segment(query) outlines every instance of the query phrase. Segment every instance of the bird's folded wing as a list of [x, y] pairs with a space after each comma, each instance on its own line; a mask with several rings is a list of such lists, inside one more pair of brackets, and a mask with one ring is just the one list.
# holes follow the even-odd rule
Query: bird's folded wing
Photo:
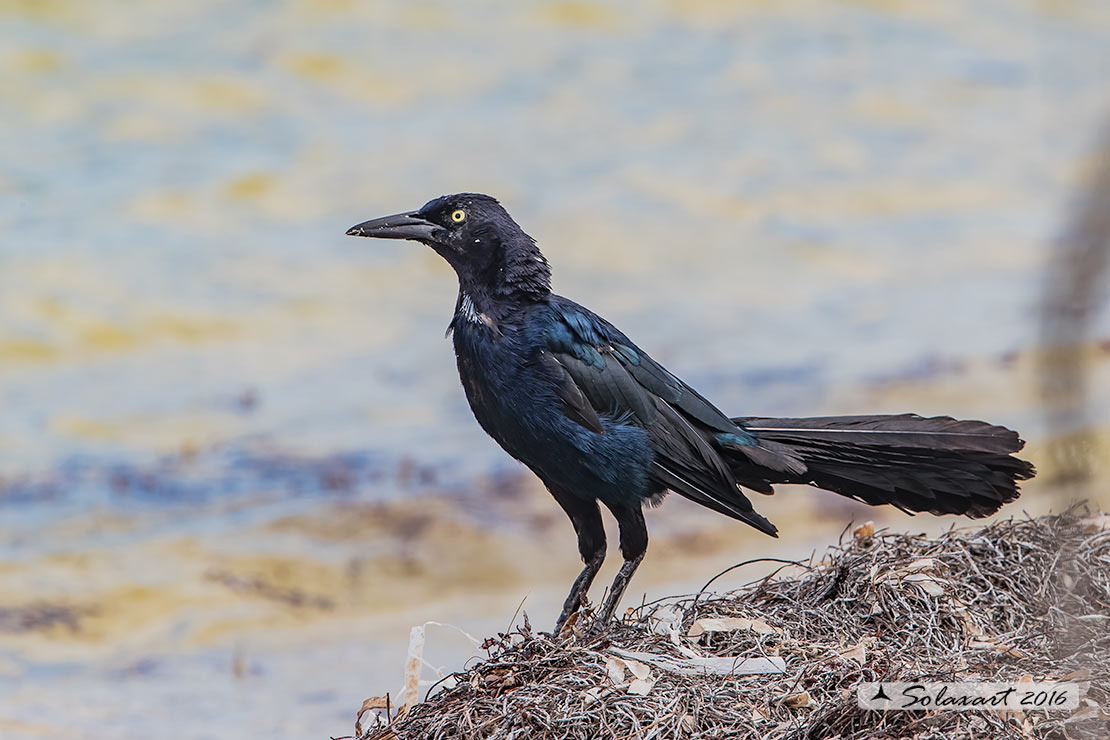
[[549, 352], [543, 350], [540, 354], [540, 361], [556, 380], [556, 394], [560, 401], [562, 411], [565, 416], [590, 431], [601, 434], [605, 431], [596, 410], [568, 372], [565, 366]]
[[688, 417], [714, 431], [733, 433], [740, 431], [737, 425], [711, 403], [633, 344], [625, 335], [601, 317], [566, 299], [560, 299], [554, 306], [561, 321], [553, 325], [549, 335], [550, 348], [554, 352], [571, 356], [603, 375], [619, 376], [620, 393], [626, 395], [630, 392], [625, 379], [636, 387], [635, 392], [641, 394], [646, 393], [661, 399]]
[[[664, 486], [723, 513], [750, 522], [767, 533], [774, 533], [774, 527], [753, 511], [750, 502], [742, 495], [727, 462], [721, 456], [719, 436], [725, 435], [731, 443], [768, 456], [774, 453], [759, 448], [755, 437], [732, 422], [714, 406], [632, 344], [623, 334], [599, 317], [570, 302], [558, 305], [561, 321], [552, 323], [542, 361], [555, 371], [560, 381], [557, 391], [568, 417], [589, 428], [582, 420], [595, 418], [636, 425], [648, 432], [656, 458], [653, 476]], [[584, 398], [593, 412], [593, 417], [580, 406]]]
[[[706, 467], [727, 475], [727, 469], [708, 441], [716, 427], [705, 428], [696, 416], [689, 418], [685, 415], [683, 384], [632, 345], [620, 332], [583, 308], [563, 306], [559, 316], [564, 320], [550, 330], [545, 362], [560, 369], [565, 375], [559, 397], [573, 409], [577, 409], [579, 393], [587, 400], [596, 414], [619, 423], [630, 423], [645, 429], [651, 437], [657, 453], [678, 459], [689, 457], [688, 464], [692, 467]], [[722, 414], [727, 429], [735, 432], [740, 430]], [[577, 394], [566, 386], [567, 379], [577, 390]], [[572, 418], [582, 413], [574, 410]]]

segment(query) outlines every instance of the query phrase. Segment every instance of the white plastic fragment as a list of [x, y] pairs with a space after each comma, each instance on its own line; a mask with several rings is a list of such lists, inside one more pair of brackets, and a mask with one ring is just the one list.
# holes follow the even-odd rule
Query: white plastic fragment
[[700, 654], [685, 644], [680, 634], [683, 610], [675, 605], [669, 605], [656, 610], [652, 628], [654, 633], [668, 636], [670, 641], [677, 651], [687, 658], [699, 658]]
[[602, 692], [602, 687], [593, 687], [582, 692], [583, 704], [587, 707], [599, 702], [601, 700]]
[[921, 573], [917, 573], [906, 576], [902, 579], [904, 583], [911, 583], [917, 586], [927, 594], [936, 597], [943, 596], [946, 592], [942, 585], [932, 578]]
[[407, 659], [405, 668], [403, 701], [399, 711], [402, 715], [418, 702], [420, 678], [422, 670], [425, 639], [425, 629], [423, 625], [411, 627]]
[[914, 585], [926, 594], [935, 597], [941, 597], [947, 593], [942, 583], [935, 578], [925, 574], [936, 572], [937, 562], [932, 558], [921, 558], [903, 567], [883, 573], [875, 578], [874, 565], [872, 575], [874, 583], [895, 583], [900, 586], [907, 584]]
[[651, 615], [652, 616], [651, 625], [653, 633], [668, 636], [680, 626], [682, 615], [682, 610], [673, 605], [665, 605], [655, 610]]
[[724, 618], [700, 618], [692, 624], [687, 634], [688, 637], [697, 637], [708, 632], [728, 632], [742, 630], [747, 630], [759, 634], [781, 634], [781, 630], [771, 626], [761, 620], [736, 617], [728, 617]]
[[611, 652], [625, 659], [626, 664], [629, 659], [644, 663], [663, 671], [683, 675], [744, 675], [784, 673], [786, 669], [785, 661], [782, 657], [752, 658], [724, 657], [705, 657], [681, 659], [663, 655], [624, 650], [613, 648]]
[[867, 657], [867, 647], [874, 641], [873, 638], [865, 637], [854, 646], [839, 654], [841, 658], [854, 661], [859, 665], [865, 665]]
[[645, 679], [649, 678], [651, 674], [651, 670], [649, 666], [637, 660], [627, 658], [625, 661], [626, 666], [636, 679]]
[[905, 573], [915, 573], [934, 570], [935, 566], [935, 561], [931, 558], [924, 558], [915, 561], [900, 569], [898, 572]]
[[631, 673], [633, 678], [629, 683], [626, 692], [633, 695], [647, 695], [656, 682], [652, 677], [650, 667], [644, 663], [631, 658], [609, 656], [606, 661], [606, 667], [610, 681], [615, 684], [624, 684], [626, 673]]
[[651, 690], [656, 682], [652, 679], [641, 679], [637, 678], [630, 682], [627, 693], [631, 695], [646, 696]]
[[606, 666], [609, 680], [614, 684], [620, 684], [624, 682], [625, 678], [625, 664], [622, 659], [615, 657], [610, 657], [606, 659]]

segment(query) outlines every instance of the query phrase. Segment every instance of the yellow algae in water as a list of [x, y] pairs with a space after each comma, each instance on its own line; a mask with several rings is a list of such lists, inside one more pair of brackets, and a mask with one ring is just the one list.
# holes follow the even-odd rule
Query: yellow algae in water
[[995, 206], [1014, 201], [1015, 193], [996, 187], [990, 187], [975, 183], [940, 184], [893, 182], [879, 182], [869, 185], [848, 186], [841, 184], [794, 189], [777, 193], [765, 199], [764, 204], [772, 212], [806, 212], [814, 216], [834, 217], [838, 219], [904, 216], [938, 211], [963, 210]]
[[56, 298], [48, 297], [35, 302], [35, 310], [53, 325], [75, 339], [79, 350], [96, 352], [129, 350], [141, 342], [134, 329], [116, 325], [95, 316], [90, 316], [72, 308]]
[[81, 3], [66, 2], [62, 0], [0, 0], [0, 14], [18, 16], [40, 20], [63, 20], [72, 18], [79, 14], [74, 12], [80, 9]]
[[411, 89], [400, 85], [391, 78], [376, 73], [365, 63], [354, 65], [339, 57], [325, 53], [317, 52], [288, 55], [282, 61], [283, 66], [294, 75], [314, 82], [331, 86], [359, 100], [378, 104], [383, 103], [398, 103], [412, 96]]
[[444, 499], [423, 499], [417, 503], [398, 502], [341, 506], [277, 520], [266, 527], [271, 531], [296, 534], [325, 542], [353, 541], [361, 543], [358, 556], [347, 563], [342, 572], [341, 588], [346, 603], [372, 605], [378, 610], [390, 607], [383, 599], [388, 595], [403, 602], [429, 599], [478, 587], [501, 587], [520, 582], [529, 562], [541, 559], [548, 553], [547, 541], [525, 540], [508, 533], [496, 533], [464, 519], [454, 510], [457, 504]]
[[824, 273], [839, 279], [867, 282], [876, 282], [889, 276], [889, 270], [885, 264], [867, 255], [827, 249], [822, 246], [810, 244], [802, 244], [795, 248], [794, 253], [804, 261], [817, 267]]
[[109, 140], [120, 141], [137, 141], [160, 142], [179, 134], [181, 130], [178, 121], [169, 120], [165, 117], [141, 112], [130, 111], [121, 113], [106, 121], [101, 130], [104, 137]]
[[904, 125], [923, 125], [930, 113], [927, 109], [908, 101], [905, 97], [872, 92], [855, 96], [852, 105], [855, 112], [867, 120]]
[[53, 296], [43, 297], [33, 302], [34, 309], [42, 316], [53, 319], [65, 319], [70, 317], [72, 313], [66, 304], [61, 300]]
[[897, 184], [860, 191], [858, 204], [863, 213], [893, 214], [964, 209], [974, 209], [999, 205], [1013, 199], [1012, 194], [1001, 189], [970, 182], [938, 186], [913, 183]]
[[238, 327], [236, 323], [225, 318], [207, 317], [187, 317], [167, 315], [154, 316], [145, 326], [155, 337], [164, 337], [188, 343], [197, 343], [212, 339], [226, 339], [238, 335]]
[[212, 568], [207, 571], [205, 580], [220, 584], [239, 594], [252, 598], [260, 598], [294, 606], [298, 604], [298, 599], [287, 599], [282, 596], [301, 590], [320, 596], [341, 593], [345, 587], [344, 565], [315, 561], [304, 556], [264, 555], [230, 556], [221, 554], [215, 557]]
[[20, 71], [39, 74], [46, 74], [60, 70], [64, 65], [62, 56], [54, 51], [43, 49], [27, 49], [19, 52], [15, 55], [15, 65]]
[[566, 0], [552, 3], [545, 6], [542, 12], [545, 18], [561, 25], [582, 28], [611, 28], [617, 24], [617, 17], [611, 9], [595, 3]]
[[219, 78], [201, 80], [189, 86], [195, 100], [205, 107], [233, 113], [242, 113], [252, 111], [262, 106], [263, 98], [257, 87], [240, 80]]
[[164, 338], [193, 344], [216, 338], [225, 338], [235, 335], [235, 324], [223, 318], [173, 316], [169, 315], [155, 315], [136, 327], [115, 326], [106, 322], [83, 320], [79, 329], [80, 347], [93, 352], [120, 352]]
[[80, 332], [80, 341], [83, 348], [98, 351], [121, 351], [131, 349], [139, 343], [138, 338], [134, 332], [105, 323], [98, 322], [85, 327]]
[[846, 4], [858, 6], [886, 12], [890, 14], [902, 13], [910, 11], [914, 9], [926, 9], [934, 3], [906, 0], [847, 0]]
[[349, 75], [350, 71], [348, 63], [343, 59], [333, 54], [323, 53], [304, 53], [291, 56], [287, 59], [287, 67], [298, 76], [318, 81], [333, 82]]
[[723, 193], [703, 183], [688, 178], [668, 177], [664, 178], [657, 173], [648, 171], [638, 167], [631, 167], [620, 172], [621, 183], [630, 189], [642, 192], [659, 199], [677, 204], [689, 212], [740, 221], [753, 221], [761, 215], [756, 209], [758, 204], [734, 194]]
[[44, 299], [35, 303], [36, 313], [48, 322], [51, 329], [59, 338], [55, 343], [24, 337], [0, 337], [0, 364], [33, 363], [50, 362], [131, 351], [161, 340], [195, 344], [208, 341], [232, 338], [240, 334], [240, 327], [235, 321], [219, 316], [186, 316], [166, 314], [156, 314], [121, 325], [76, 311], [55, 299]]
[[795, 6], [775, 0], [748, 0], [744, 2], [736, 2], [736, 0], [670, 0], [666, 5], [673, 14], [682, 17], [690, 17], [705, 20], [726, 20], [749, 16], [762, 12], [779, 11], [788, 16], [796, 13]]
[[109, 440], [117, 437], [120, 431], [119, 427], [99, 421], [66, 414], [53, 417], [49, 422], [49, 426], [52, 431], [58, 432], [67, 436], [90, 440]]
[[356, 0], [310, 0], [309, 4], [312, 8], [317, 9], [331, 11], [345, 11], [356, 7]]
[[[61, 723], [62, 717], [58, 717], [58, 724], [47, 724], [40, 722], [28, 722], [14, 719], [0, 718], [0, 736], [7, 737], [8, 731], [16, 736], [25, 736], [33, 738], [65, 737], [72, 733], [71, 725]], [[18, 675], [14, 667], [18, 665], [13, 661], [0, 664], [0, 675], [5, 675], [6, 668], [11, 668], [13, 672], [8, 675]]]
[[172, 587], [166, 588], [126, 585], [103, 593], [92, 603], [90, 612], [81, 622], [80, 636], [89, 641], [125, 640], [136, 637], [141, 631], [166, 625], [172, 618], [179, 617], [190, 604], [188, 596]]
[[[79, 95], [75, 95], [72, 90], [38, 84], [32, 82], [21, 90], [15, 85], [9, 85], [3, 92], [17, 90], [20, 100], [21, 112], [25, 114], [37, 125], [48, 125], [71, 122], [83, 117], [87, 120], [87, 110]], [[20, 77], [20, 82], [27, 82]]]
[[267, 101], [266, 91], [255, 79], [244, 77], [235, 77], [229, 72], [219, 77], [202, 77], [189, 73], [157, 72], [140, 69], [98, 78], [83, 92], [96, 98], [117, 101], [137, 110], [151, 111], [163, 116], [182, 115], [181, 120], [172, 122], [179, 128], [186, 123], [202, 123], [215, 115], [237, 116], [258, 111]]
[[323, 541], [364, 541], [373, 536], [378, 543], [390, 540], [407, 540], [427, 534], [432, 528], [453, 520], [458, 514], [445, 499], [425, 498], [417, 504], [402, 501], [360, 504], [350, 504], [318, 509], [308, 513], [276, 519], [267, 525], [268, 530], [285, 533], [293, 532]]
[[449, 28], [450, 20], [443, 7], [426, 4], [412, 4], [405, 6], [401, 14], [401, 20], [403, 25], [408, 28], [423, 30], [440, 30]]
[[8, 362], [47, 362], [57, 359], [60, 353], [57, 348], [38, 340], [15, 338], [13, 339], [0, 339], [0, 364]]
[[144, 222], [162, 223], [181, 216], [193, 210], [193, 200], [188, 194], [178, 191], [145, 191], [133, 200], [130, 205], [131, 216], [137, 220]]
[[240, 199], [251, 200], [262, 197], [272, 192], [274, 188], [274, 177], [268, 174], [259, 172], [244, 175], [236, 178], [227, 183], [224, 189], [229, 196]]
[[203, 573], [204, 600], [210, 607], [208, 616], [199, 622], [194, 637], [199, 643], [207, 643], [225, 636], [253, 630], [265, 626], [277, 627], [333, 615], [346, 598], [347, 582], [345, 563], [331, 564], [308, 560], [303, 557], [263, 556], [231, 557], [209, 553], [212, 563]]

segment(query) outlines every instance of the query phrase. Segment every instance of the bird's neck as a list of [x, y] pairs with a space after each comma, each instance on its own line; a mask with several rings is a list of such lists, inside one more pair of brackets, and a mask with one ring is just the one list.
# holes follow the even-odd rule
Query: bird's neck
[[508, 308], [503, 301], [499, 301], [491, 297], [484, 291], [479, 290], [460, 284], [460, 289], [454, 313], [449, 330], [457, 329], [460, 325], [470, 325], [484, 328], [499, 335], [501, 321], [508, 312]]
[[496, 333], [505, 321], [509, 321], [528, 305], [546, 301], [550, 295], [550, 269], [546, 260], [531, 238], [522, 232], [517, 237], [502, 244], [494, 259], [479, 268], [472, 265], [457, 270], [459, 277], [459, 294], [451, 327], [463, 324], [485, 326]]
[[550, 293], [550, 280], [551, 274], [549, 264], [531, 237], [521, 231], [511, 239], [504, 242], [502, 248], [501, 261], [485, 276], [487, 285], [491, 288], [490, 293], [499, 298], [512, 301], [528, 301], [545, 300]]

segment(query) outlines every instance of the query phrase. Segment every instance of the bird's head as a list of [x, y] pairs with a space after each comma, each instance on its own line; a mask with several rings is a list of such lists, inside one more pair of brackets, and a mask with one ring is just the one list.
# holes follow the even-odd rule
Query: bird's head
[[349, 229], [346, 233], [352, 236], [415, 240], [429, 246], [444, 258], [456, 271], [463, 289], [468, 292], [478, 291], [493, 297], [520, 295], [542, 297], [550, 293], [550, 271], [548, 264], [532, 238], [527, 235], [495, 198], [483, 194], [461, 193], [433, 199], [417, 210], [365, 221]]

